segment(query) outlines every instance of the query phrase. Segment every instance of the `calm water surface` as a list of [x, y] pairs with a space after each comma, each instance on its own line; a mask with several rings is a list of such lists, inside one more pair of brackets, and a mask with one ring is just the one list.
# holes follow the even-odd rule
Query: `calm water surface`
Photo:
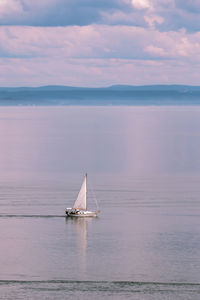
[[[0, 299], [100, 299], [168, 299], [199, 299], [200, 295], [200, 153], [200, 107], [33, 107], [1, 107], [0, 114]], [[83, 176], [87, 170], [89, 182], [101, 208], [100, 217], [92, 219], [67, 219], [64, 215], [65, 207], [72, 205], [77, 195]], [[89, 204], [93, 207], [93, 193], [89, 192]]]

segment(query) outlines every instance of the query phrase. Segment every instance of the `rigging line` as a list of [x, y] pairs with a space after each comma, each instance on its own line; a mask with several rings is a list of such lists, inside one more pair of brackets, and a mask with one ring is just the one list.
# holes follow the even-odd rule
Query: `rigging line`
[[98, 211], [99, 209], [99, 207], [97, 199], [96, 194], [95, 194], [91, 184], [91, 179], [90, 182], [88, 185], [90, 190], [92, 194], [93, 199], [94, 198], [97, 209]]

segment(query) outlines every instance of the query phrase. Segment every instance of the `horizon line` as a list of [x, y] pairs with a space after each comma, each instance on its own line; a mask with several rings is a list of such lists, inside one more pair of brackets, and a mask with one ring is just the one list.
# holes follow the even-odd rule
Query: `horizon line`
[[36, 85], [32, 86], [28, 85], [14, 86], [0, 86], [0, 90], [2, 88], [34, 88], [53, 87], [63, 87], [72, 88], [91, 89], [104, 89], [114, 87], [153, 87], [157, 86], [164, 87], [170, 87], [170, 86], [174, 87], [178, 86], [176, 87], [200, 87], [200, 83], [199, 85], [183, 84], [176, 84], [178, 83], [168, 84], [157, 83], [153, 84], [137, 84], [139, 85], [131, 84], [122, 84], [118, 83], [120, 84], [114, 84], [103, 86], [94, 86], [96, 87], [88, 86], [77, 86], [61, 84], [52, 84]]

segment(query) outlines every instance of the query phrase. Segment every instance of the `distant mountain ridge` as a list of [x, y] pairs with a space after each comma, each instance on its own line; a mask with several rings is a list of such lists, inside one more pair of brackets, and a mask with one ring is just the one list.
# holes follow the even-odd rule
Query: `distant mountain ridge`
[[196, 90], [200, 91], [200, 86], [182, 85], [141, 85], [137, 86], [129, 85], [114, 85], [110, 87], [111, 89], [126, 90], [138, 90], [143, 91], [149, 90], [166, 91], [164, 90], [179, 91], [196, 91]]
[[200, 86], [184, 85], [113, 85], [106, 87], [77, 87], [73, 86], [57, 85], [45, 85], [47, 86], [29, 87], [0, 87], [0, 91], [34, 91], [38, 90], [42, 91], [43, 90], [47, 91], [51, 90], [52, 91], [56, 90], [57, 91], [61, 91], [66, 90], [64, 91], [71, 90], [88, 90], [86, 91], [92, 90], [90, 91], [99, 90], [126, 90], [131, 91], [129, 90], [136, 91], [134, 90], [145, 91], [149, 90], [160, 91], [167, 91], [165, 90], [172, 91], [200, 91]]
[[30, 87], [0, 87], [0, 105], [200, 105], [200, 86], [178, 85], [145, 85], [141, 86], [121, 85], [114, 85], [107, 87], [98, 87], [94, 88], [84, 87], [80, 87], [49, 85], [50, 86]]

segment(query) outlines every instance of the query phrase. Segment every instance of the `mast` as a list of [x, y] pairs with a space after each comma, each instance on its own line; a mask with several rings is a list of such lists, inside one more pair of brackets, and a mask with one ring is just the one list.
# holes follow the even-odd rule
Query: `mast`
[[86, 201], [85, 199], [86, 203], [86, 211], [87, 209], [87, 172], [85, 175], [86, 186], [85, 193], [85, 197]]

